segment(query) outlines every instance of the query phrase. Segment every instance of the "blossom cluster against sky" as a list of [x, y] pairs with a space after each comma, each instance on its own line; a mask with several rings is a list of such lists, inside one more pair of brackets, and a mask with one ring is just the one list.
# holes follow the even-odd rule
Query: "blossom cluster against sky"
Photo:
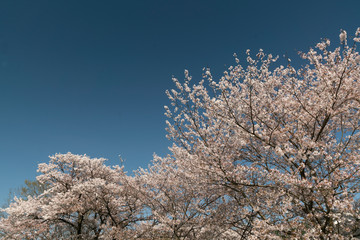
[[170, 143], [166, 140], [165, 119], [163, 106], [169, 104], [164, 91], [173, 87], [171, 76], [182, 78], [184, 69], [188, 69], [194, 80], [200, 79], [203, 67], [210, 67], [215, 77], [234, 63], [233, 53], [237, 53], [240, 60], [245, 56], [246, 48], [256, 52], [261, 48], [267, 53], [293, 58], [294, 65], [302, 62], [295, 60], [298, 51], [305, 51], [325, 37], [338, 42], [340, 29], [346, 29], [349, 35], [359, 26], [360, 18], [358, 12], [360, 1], [265, 1], [236, 0], [222, 1], [161, 0], [151, 1], [144, 0], [130, 1], [44, 1], [7, 0], [0, 3], [0, 201], [5, 200], [9, 189], [19, 187], [25, 179], [35, 179], [38, 162], [47, 162], [49, 155], [68, 152], [108, 158], [110, 165], [119, 164], [119, 154], [125, 159], [126, 169], [130, 172], [140, 166], [145, 167], [151, 162], [153, 152], [164, 156]]

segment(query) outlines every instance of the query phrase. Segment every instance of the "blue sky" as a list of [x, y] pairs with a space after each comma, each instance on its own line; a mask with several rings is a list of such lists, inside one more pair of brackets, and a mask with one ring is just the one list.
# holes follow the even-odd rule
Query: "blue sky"
[[[91, 0], [67, 1], [54, 1], [2, 0], [0, 6], [0, 202], [6, 199], [9, 189], [21, 186], [25, 179], [35, 179], [38, 162], [47, 162], [49, 154], [70, 152], [108, 158], [110, 165], [119, 164], [118, 155], [124, 157], [126, 169], [130, 172], [140, 166], [145, 167], [151, 162], [153, 152], [164, 156], [170, 143], [165, 137], [165, 119], [163, 106], [169, 104], [164, 91], [173, 87], [171, 77], [183, 78], [183, 70], [188, 68], [195, 81], [200, 79], [203, 67], [210, 67], [217, 77], [228, 66], [234, 64], [233, 53], [243, 58], [246, 48], [256, 52], [260, 47], [266, 52], [281, 56], [285, 54], [295, 59], [299, 50], [305, 51], [324, 37], [330, 38], [334, 44], [338, 42], [339, 29], [346, 29], [350, 36], [360, 24], [360, 1], [270, 1], [224, 0], [220, 1], [202, 0], [163, 0], [95, 1]], [[301, 64], [300, 60], [293, 63]]]

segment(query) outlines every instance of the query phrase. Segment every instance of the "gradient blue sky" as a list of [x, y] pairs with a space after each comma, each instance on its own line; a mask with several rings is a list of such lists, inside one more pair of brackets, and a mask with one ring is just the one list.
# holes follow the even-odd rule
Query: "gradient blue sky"
[[[276, 1], [224, 0], [220, 1], [200, 0], [162, 0], [96, 1], [90, 0], [74, 1], [2, 0], [0, 6], [0, 202], [6, 199], [9, 189], [21, 186], [25, 179], [35, 179], [38, 162], [47, 162], [49, 154], [70, 152], [108, 158], [111, 165], [119, 164], [118, 155], [122, 155], [127, 170], [131, 171], [140, 166], [145, 167], [151, 162], [153, 152], [164, 156], [170, 143], [165, 137], [165, 119], [163, 107], [169, 103], [164, 91], [173, 87], [171, 77], [183, 78], [184, 68], [189, 69], [195, 80], [200, 79], [203, 67], [210, 67], [217, 77], [228, 66], [234, 64], [233, 53], [237, 53], [241, 59], [248, 48], [255, 52], [260, 48], [276, 55], [286, 54], [292, 58], [297, 58], [297, 50], [305, 51], [325, 36], [337, 44], [340, 29], [346, 29], [350, 36], [360, 24], [360, 1]], [[296, 65], [302, 62], [294, 61]]]

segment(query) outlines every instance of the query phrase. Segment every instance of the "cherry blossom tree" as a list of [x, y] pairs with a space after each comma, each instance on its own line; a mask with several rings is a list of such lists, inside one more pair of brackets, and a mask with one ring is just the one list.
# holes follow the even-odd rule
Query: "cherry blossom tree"
[[[214, 81], [209, 69], [205, 70], [204, 79], [198, 83], [191, 86], [191, 78], [187, 70], [183, 84], [174, 78], [177, 89], [168, 92], [172, 107], [166, 107], [166, 114], [172, 121], [168, 122], [169, 138], [175, 142], [171, 149], [177, 167], [187, 178], [223, 189], [224, 196], [229, 203], [227, 220], [234, 223], [234, 228], [248, 232], [247, 239], [348, 239], [356, 235], [359, 228], [359, 213], [354, 206], [356, 195], [359, 191], [360, 169], [360, 120], [360, 57], [355, 44], [360, 41], [360, 27], [355, 34], [352, 47], [348, 45], [346, 32], [342, 30], [340, 36], [341, 46], [331, 50], [329, 40], [324, 40], [306, 53], [301, 53], [301, 57], [309, 63], [302, 68], [296, 69], [290, 65], [273, 67], [278, 58], [264, 54], [262, 50], [253, 58], [247, 50], [247, 67], [242, 67], [236, 57], [237, 65], [228, 69], [218, 81]], [[217, 224], [224, 224], [223, 218]]]
[[42, 174], [36, 178], [40, 183], [49, 186], [43, 193], [36, 197], [29, 196], [26, 200], [18, 198], [4, 211], [9, 215], [0, 221], [0, 228], [5, 235], [4, 239], [98, 239], [102, 238], [109, 239], [116, 239], [127, 238], [133, 234], [131, 227], [136, 221], [141, 209], [138, 206], [138, 200], [135, 193], [131, 192], [127, 187], [131, 178], [126, 176], [121, 167], [117, 166], [113, 168], [104, 165], [105, 159], [92, 159], [84, 155], [69, 154], [57, 154], [51, 157], [49, 163], [39, 164], [38, 171]]

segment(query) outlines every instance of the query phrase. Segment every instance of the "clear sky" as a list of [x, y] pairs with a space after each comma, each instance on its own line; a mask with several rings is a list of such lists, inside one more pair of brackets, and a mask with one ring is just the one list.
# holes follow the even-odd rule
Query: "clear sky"
[[[169, 104], [164, 91], [173, 87], [171, 77], [183, 78], [183, 70], [188, 68], [195, 81], [200, 79], [203, 67], [210, 67], [217, 77], [228, 66], [234, 64], [233, 53], [243, 58], [246, 48], [256, 52], [260, 47], [266, 52], [281, 56], [285, 54], [295, 59], [299, 50], [305, 51], [325, 36], [337, 44], [340, 29], [346, 29], [351, 36], [360, 25], [360, 1], [311, 1], [199, 0], [130, 0], [126, 1], [74, 0], [43, 1], [35, 0], [1, 0], [0, 5], [0, 202], [6, 199], [9, 189], [18, 187], [27, 179], [35, 179], [38, 162], [47, 162], [49, 155], [68, 152], [108, 158], [110, 165], [119, 164], [118, 155], [124, 157], [126, 169], [130, 172], [140, 166], [147, 167], [154, 152], [164, 156], [170, 143], [165, 137], [165, 119], [163, 106]], [[294, 61], [296, 65], [302, 62]]]

